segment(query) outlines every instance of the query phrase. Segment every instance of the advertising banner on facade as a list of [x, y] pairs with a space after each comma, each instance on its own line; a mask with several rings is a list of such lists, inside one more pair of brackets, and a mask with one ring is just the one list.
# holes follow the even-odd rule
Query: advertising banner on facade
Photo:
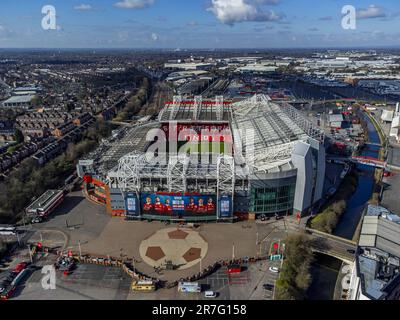
[[140, 212], [139, 204], [136, 193], [126, 193], [125, 198], [126, 213], [127, 217], [131, 216], [139, 216]]
[[216, 196], [190, 195], [174, 195], [142, 194], [141, 197], [141, 208], [143, 214], [161, 215], [178, 216], [187, 216], [216, 215]]
[[221, 196], [219, 202], [219, 217], [223, 218], [227, 218], [232, 217], [233, 210], [232, 209], [232, 198], [227, 196]]

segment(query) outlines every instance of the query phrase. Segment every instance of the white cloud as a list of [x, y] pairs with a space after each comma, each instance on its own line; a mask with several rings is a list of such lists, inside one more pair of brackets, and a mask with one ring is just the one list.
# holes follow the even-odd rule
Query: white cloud
[[157, 41], [159, 38], [159, 37], [156, 33], [152, 33], [151, 37], [153, 41]]
[[198, 22], [196, 21], [191, 21], [186, 24], [186, 25], [190, 27], [194, 27], [198, 26]]
[[10, 34], [11, 34], [11, 30], [10, 30], [6, 27], [4, 25], [0, 25], [0, 35], [6, 35], [6, 36]]
[[147, 7], [153, 4], [154, 2], [154, 0], [124, 0], [117, 2], [113, 5], [118, 8], [129, 9], [138, 9]]
[[74, 6], [74, 10], [81, 11], [87, 11], [92, 10], [92, 6], [89, 4], [82, 4]]
[[357, 18], [360, 19], [366, 19], [377, 18], [386, 17], [386, 15], [383, 10], [383, 8], [375, 5], [371, 5], [366, 9], [361, 9], [357, 10]]
[[213, 13], [219, 21], [226, 24], [233, 25], [234, 23], [248, 21], [277, 21], [282, 19], [282, 15], [280, 15], [271, 10], [263, 11], [259, 4], [275, 4], [279, 2], [272, 0], [212, 0], [211, 6], [207, 10]]

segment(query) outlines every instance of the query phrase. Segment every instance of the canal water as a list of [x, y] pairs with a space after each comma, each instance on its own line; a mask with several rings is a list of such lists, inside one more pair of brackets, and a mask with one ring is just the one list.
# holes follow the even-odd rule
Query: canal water
[[[366, 204], [370, 199], [373, 193], [374, 181], [374, 168], [363, 165], [357, 165], [356, 170], [358, 170], [359, 175], [358, 182], [358, 186], [356, 191], [353, 195], [347, 202], [347, 209], [340, 219], [340, 221], [333, 233], [334, 235], [348, 239], [352, 239], [361, 218], [363, 210]], [[369, 117], [364, 114], [364, 119], [368, 126], [369, 142], [379, 144], [380, 142], [379, 136], [374, 126]], [[380, 147], [373, 145], [369, 145], [367, 144], [361, 154], [363, 156], [368, 156], [377, 158], [379, 155]]]
[[[374, 181], [374, 168], [363, 165], [357, 165], [356, 170], [358, 170], [358, 185], [357, 189], [351, 198], [347, 202], [347, 208], [345, 212], [341, 217], [339, 222], [333, 234], [340, 237], [346, 238], [351, 240], [356, 230], [362, 216], [363, 210], [373, 193]], [[333, 299], [336, 282], [340, 270], [341, 264], [339, 260], [316, 254], [315, 261], [312, 265], [311, 270], [313, 277], [312, 283], [307, 293], [309, 300], [331, 300]], [[364, 118], [368, 126], [369, 143], [380, 143], [379, 135], [370, 119], [364, 113]], [[361, 155], [365, 156], [378, 157], [380, 148], [377, 146], [366, 145]]]

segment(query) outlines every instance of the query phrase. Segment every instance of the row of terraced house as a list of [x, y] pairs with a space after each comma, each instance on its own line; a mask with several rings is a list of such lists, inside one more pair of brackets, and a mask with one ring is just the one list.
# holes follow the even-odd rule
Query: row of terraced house
[[24, 114], [16, 119], [17, 127], [23, 134], [26, 140], [34, 138], [39, 138], [50, 135], [60, 137], [64, 135], [75, 128], [75, 123], [77, 122], [81, 123], [81, 119], [87, 120], [91, 117], [89, 113], [73, 113], [54, 111], [49, 112], [36, 112]]
[[0, 174], [6, 173], [25, 159], [31, 157], [37, 161], [39, 165], [42, 165], [53, 159], [65, 151], [70, 143], [78, 143], [82, 138], [84, 133], [89, 127], [95, 123], [95, 119], [88, 113], [84, 113], [76, 116], [69, 121], [58, 126], [53, 130], [53, 134], [49, 136], [35, 137], [29, 137], [28, 142], [27, 142], [17, 150], [11, 153], [7, 153], [0, 156]]

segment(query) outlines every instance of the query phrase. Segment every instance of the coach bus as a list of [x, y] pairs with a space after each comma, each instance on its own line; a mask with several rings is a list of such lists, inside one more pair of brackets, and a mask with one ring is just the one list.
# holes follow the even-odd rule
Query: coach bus
[[155, 291], [156, 289], [156, 287], [153, 281], [149, 280], [140, 280], [138, 281], [133, 281], [131, 287], [132, 291]]
[[201, 291], [201, 287], [198, 282], [179, 282], [178, 287], [178, 292], [187, 293], [200, 293]]

